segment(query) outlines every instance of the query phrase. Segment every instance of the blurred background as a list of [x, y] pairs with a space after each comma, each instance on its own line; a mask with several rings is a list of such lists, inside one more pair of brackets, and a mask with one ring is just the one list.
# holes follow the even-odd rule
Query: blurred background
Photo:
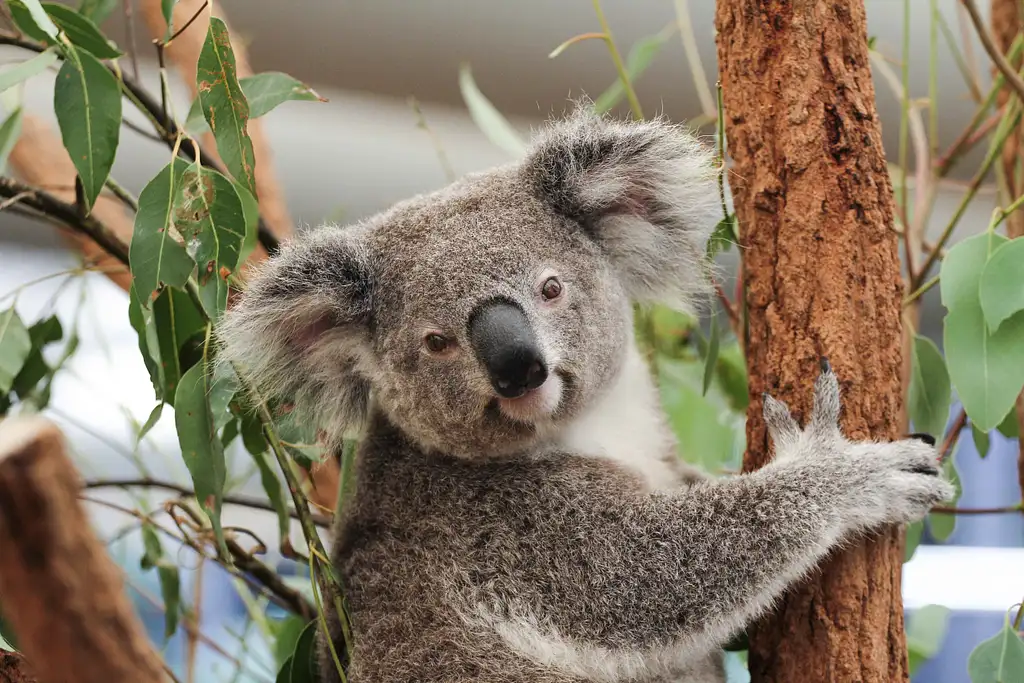
[[[478, 87], [523, 135], [583, 94], [596, 98], [616, 80], [615, 70], [601, 41], [583, 41], [553, 59], [547, 55], [570, 36], [600, 29], [589, 0], [473, 0], [290, 0], [223, 0], [234, 33], [245, 40], [254, 71], [284, 71], [314, 87], [327, 103], [289, 102], [262, 118], [290, 212], [300, 229], [327, 221], [350, 223], [410, 195], [438, 188], [446, 182], [445, 162], [459, 175], [513, 159], [476, 128], [458, 87], [460, 65], [469, 64]], [[67, 430], [86, 477], [133, 478], [143, 460], [152, 476], [186, 484], [190, 480], [178, 454], [173, 419], [166, 414], [139, 445], [133, 435], [155, 405], [152, 388], [127, 317], [127, 295], [99, 274], [68, 281], [58, 276], [18, 290], [16, 306], [24, 320], [35, 320], [52, 307], [64, 322], [78, 320], [80, 348], [54, 384], [51, 415]], [[940, 653], [917, 670], [914, 683], [959, 683], [967, 680], [965, 660], [972, 647], [1001, 628], [1004, 611], [1021, 599], [1020, 567], [1024, 566], [1024, 520], [1016, 515], [958, 517], [953, 534], [941, 545], [928, 537], [905, 568], [904, 595], [911, 625], [917, 609], [934, 603], [952, 610]], [[622, 52], [652, 36], [666, 36], [653, 61], [635, 85], [644, 110], [682, 121], [702, 114], [692, 70], [678, 35], [677, 3], [670, 0], [604, 0], [603, 7]], [[222, 573], [213, 565], [183, 574], [185, 601], [201, 594], [199, 659], [209, 666], [209, 681], [273, 681], [273, 654], [246, 636], [251, 614]], [[74, 268], [79, 260], [52, 227], [0, 212], [0, 297], [33, 280]], [[955, 454], [964, 490], [961, 506], [1007, 506], [1019, 502], [1015, 465], [1018, 444], [993, 431], [988, 457], [980, 459], [967, 431]], [[125, 567], [154, 639], [161, 643], [163, 620], [155, 574], [138, 570], [139, 541], [131, 535], [115, 538], [129, 519], [96, 506], [95, 519]], [[973, 114], [974, 106], [950, 52], [939, 45], [940, 148], [948, 148]], [[125, 131], [112, 174], [134, 194], [169, 160], [164, 146]], [[897, 72], [902, 40], [903, 2], [867, 0], [868, 30], [876, 48]], [[705, 81], [714, 93], [716, 66], [712, 1], [688, 2]], [[928, 231], [933, 239], [949, 219], [982, 155], [976, 151], [943, 185]], [[911, 83], [927, 96], [928, 2], [913, 2]], [[888, 157], [895, 160], [901, 106], [890, 84], [876, 70], [875, 85]], [[276, 548], [274, 515], [229, 506], [225, 522], [257, 530], [271, 549]], [[52, 74], [31, 80], [25, 93], [27, 110], [52, 123]], [[995, 205], [993, 188], [987, 186], [960, 225], [963, 235], [983, 230]], [[942, 308], [937, 287], [924, 296], [922, 333], [941, 343]], [[159, 89], [154, 52], [144, 31], [137, 37], [142, 79], [153, 93]], [[233, 452], [239, 492], [263, 495], [246, 454]], [[119, 45], [128, 46], [125, 16], [116, 10], [101, 28]], [[191, 103], [186, 89], [172, 76], [173, 102], [181, 119]], [[187, 657], [185, 635], [181, 632], [165, 646], [170, 663]], [[958, 26], [955, 0], [937, 2], [950, 27]], [[135, 500], [123, 492], [96, 491], [94, 496], [131, 506]], [[970, 39], [988, 85], [988, 63], [971, 31]], [[417, 98], [430, 131], [422, 129], [409, 97]], [[22, 57], [16, 50], [0, 48], [0, 65]], [[176, 559], [193, 570], [199, 560], [184, 553]], [[159, 492], [151, 493], [149, 505], [159, 505]], [[733, 680], [746, 680], [738, 665]], [[624, 103], [615, 112], [628, 116]]]

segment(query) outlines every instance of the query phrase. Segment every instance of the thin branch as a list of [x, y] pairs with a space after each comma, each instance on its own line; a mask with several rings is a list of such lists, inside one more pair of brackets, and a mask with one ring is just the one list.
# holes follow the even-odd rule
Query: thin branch
[[0, 197], [11, 199], [20, 196], [16, 202], [56, 218], [69, 227], [88, 236], [112, 256], [124, 264], [129, 265], [128, 245], [104, 224], [91, 216], [82, 216], [77, 206], [62, 201], [42, 190], [24, 184], [8, 177], [0, 176]]
[[209, 0], [205, 0], [199, 8], [181, 28], [177, 30], [165, 41], [156, 41], [163, 47], [167, 46], [188, 29], [209, 5]]
[[939, 462], [944, 461], [950, 453], [960, 434], [967, 424], [967, 416], [965, 410], [961, 409], [960, 413], [948, 431], [943, 441], [939, 450]]
[[1024, 508], [1021, 503], [1011, 506], [983, 508], [965, 508], [941, 506], [933, 507], [930, 512], [934, 514], [965, 515], [985, 515], [994, 514], [1017, 513], [1024, 512]]
[[634, 89], [622, 58], [611, 33], [610, 27], [605, 17], [600, 0], [591, 0], [604, 36], [605, 41], [630, 105], [633, 116], [638, 121], [644, 118], [641, 106]]
[[[143, 477], [134, 479], [88, 480], [83, 485], [83, 489], [120, 488], [139, 488], [160, 489], [174, 492], [187, 497], [195, 497], [195, 492], [191, 488], [172, 482]], [[225, 494], [223, 498], [224, 503], [227, 504], [273, 512], [277, 510], [269, 502], [257, 498], [240, 495]], [[331, 528], [331, 519], [323, 515], [311, 514], [315, 525], [324, 528]], [[294, 519], [300, 519], [295, 510], [289, 509], [289, 515]]]
[[1024, 102], [1024, 82], [997, 47], [991, 34], [985, 25], [974, 0], [961, 0], [961, 4], [967, 12], [984, 48], [996, 66], [1006, 79], [1007, 83], [1016, 93], [1019, 98]]

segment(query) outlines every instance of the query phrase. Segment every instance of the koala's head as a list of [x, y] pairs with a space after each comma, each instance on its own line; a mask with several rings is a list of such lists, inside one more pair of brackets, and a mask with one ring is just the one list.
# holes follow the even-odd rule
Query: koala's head
[[222, 359], [236, 361], [264, 395], [294, 402], [298, 411], [334, 438], [362, 419], [370, 403], [422, 448], [463, 456], [509, 454], [555, 434], [613, 382], [632, 343], [632, 303], [661, 303], [685, 310], [707, 291], [705, 248], [718, 206], [713, 153], [685, 131], [661, 121], [622, 124], [582, 112], [547, 126], [522, 161], [467, 177], [436, 193], [415, 197], [354, 226], [322, 228], [299, 236], [255, 272], [247, 289], [219, 327]]

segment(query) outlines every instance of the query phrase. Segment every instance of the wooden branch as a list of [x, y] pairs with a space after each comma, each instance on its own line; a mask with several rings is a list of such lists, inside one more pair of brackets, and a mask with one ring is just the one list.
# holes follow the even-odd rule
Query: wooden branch
[[[46, 188], [68, 188], [51, 190], [49, 196], [72, 207], [72, 212], [67, 218], [76, 218], [78, 213], [73, 210], [75, 194], [73, 189], [77, 173], [59, 137], [46, 123], [29, 114], [24, 114], [22, 124], [22, 133], [12, 150], [9, 161], [16, 174], [29, 185]], [[64, 232], [65, 239], [107, 275], [113, 282], [126, 291], [130, 288], [131, 276], [127, 269], [127, 247], [121, 254], [120, 247], [129, 243], [133, 229], [133, 220], [121, 202], [114, 197], [104, 194], [98, 198], [91, 213], [92, 224], [109, 229], [111, 240], [95, 234], [92, 238], [80, 231]], [[40, 209], [52, 215], [53, 201]], [[34, 194], [35, 201], [45, 203], [46, 199]], [[59, 213], [57, 217], [66, 218]]]
[[974, 0], [961, 0], [961, 4], [967, 12], [981, 41], [984, 48], [995, 65], [1003, 74], [1007, 83], [1024, 102], [1024, 82], [1004, 56], [996, 45], [992, 35], [987, 29]]
[[76, 683], [164, 683], [163, 666], [128, 598], [120, 572], [95, 534], [78, 499], [80, 479], [67, 453], [63, 435], [54, 424], [38, 416], [8, 418], [0, 423], [0, 592], [3, 596], [5, 616], [17, 636], [20, 647], [42, 683], [62, 683], [72, 676]]
[[[252, 142], [255, 159], [255, 179], [261, 213], [273, 234], [279, 239], [290, 237], [295, 231], [287, 210], [284, 193], [274, 171], [271, 147], [265, 136], [262, 124], [258, 119], [250, 119], [247, 124], [247, 131]], [[196, 77], [198, 60], [205, 40], [207, 23], [201, 17], [178, 35], [164, 48], [165, 54], [189, 89], [193, 99], [197, 93]], [[182, 27], [199, 12], [211, 12], [227, 24], [236, 61], [236, 72], [239, 79], [253, 74], [245, 47], [232, 29], [219, 3], [212, 2], [212, 8], [202, 9], [207, 0], [179, 0], [173, 11], [173, 25], [175, 29]], [[140, 10], [151, 35], [157, 41], [164, 37], [167, 27], [162, 11], [162, 0], [141, 0]], [[203, 146], [215, 155], [216, 146], [212, 134], [205, 133]]]

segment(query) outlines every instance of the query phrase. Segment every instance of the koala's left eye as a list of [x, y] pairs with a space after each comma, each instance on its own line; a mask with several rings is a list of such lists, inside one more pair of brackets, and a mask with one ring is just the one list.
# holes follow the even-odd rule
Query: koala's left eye
[[541, 288], [541, 294], [545, 300], [552, 300], [557, 298], [562, 295], [563, 288], [562, 284], [557, 277], [551, 276], [543, 284]]

